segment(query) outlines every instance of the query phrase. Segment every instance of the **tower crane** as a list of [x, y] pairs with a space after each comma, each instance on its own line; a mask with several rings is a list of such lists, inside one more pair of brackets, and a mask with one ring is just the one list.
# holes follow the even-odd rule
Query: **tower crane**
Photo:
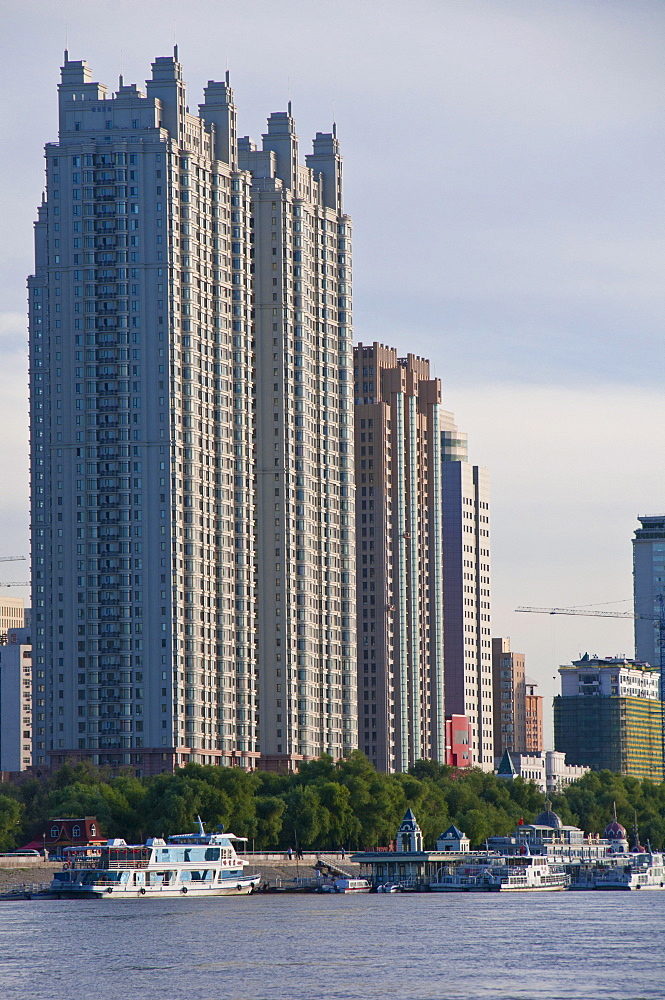
[[0, 582], [0, 587], [30, 587], [30, 582], [13, 581], [9, 581], [7, 582]]
[[0, 557], [0, 562], [19, 561], [25, 561], [26, 557], [22, 556], [18, 557], [12, 557], [6, 556], [4, 557]]
[[665, 594], [658, 595], [659, 609], [659, 614], [648, 614], [627, 612], [591, 611], [578, 608], [538, 608], [521, 606], [515, 609], [518, 612], [573, 615], [625, 619], [637, 619], [650, 620], [657, 624], [658, 634], [661, 713], [661, 728], [662, 734], [661, 741], [663, 774], [665, 778]]

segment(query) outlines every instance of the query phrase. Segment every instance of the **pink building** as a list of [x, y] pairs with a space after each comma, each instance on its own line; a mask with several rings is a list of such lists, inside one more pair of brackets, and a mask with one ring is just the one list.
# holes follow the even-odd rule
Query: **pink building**
[[445, 763], [450, 766], [461, 768], [472, 766], [470, 751], [470, 721], [465, 715], [454, 714], [446, 717], [446, 740]]

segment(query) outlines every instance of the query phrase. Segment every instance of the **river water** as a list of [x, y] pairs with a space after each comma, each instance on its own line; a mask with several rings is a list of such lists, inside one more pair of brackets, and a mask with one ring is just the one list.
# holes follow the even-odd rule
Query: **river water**
[[659, 1000], [665, 999], [665, 891], [640, 893], [436, 894], [261, 896], [203, 899], [103, 901], [29, 901], [0, 903], [0, 997], [4, 1000], [219, 1000], [519, 1000]]

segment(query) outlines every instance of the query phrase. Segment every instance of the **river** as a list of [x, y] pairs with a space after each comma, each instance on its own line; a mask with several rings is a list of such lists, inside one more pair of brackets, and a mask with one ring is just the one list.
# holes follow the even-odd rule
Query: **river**
[[502, 1000], [660, 1000], [665, 997], [665, 891], [639, 893], [437, 894], [258, 896], [196, 900], [62, 901], [41, 900], [0, 903], [0, 995], [3, 1000], [168, 1000]]

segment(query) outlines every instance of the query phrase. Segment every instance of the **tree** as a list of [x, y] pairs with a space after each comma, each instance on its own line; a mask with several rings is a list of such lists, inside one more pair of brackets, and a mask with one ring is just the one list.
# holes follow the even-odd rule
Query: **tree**
[[0, 851], [9, 851], [14, 849], [17, 845], [17, 838], [20, 833], [20, 824], [23, 807], [17, 800], [6, 795], [0, 793]]

